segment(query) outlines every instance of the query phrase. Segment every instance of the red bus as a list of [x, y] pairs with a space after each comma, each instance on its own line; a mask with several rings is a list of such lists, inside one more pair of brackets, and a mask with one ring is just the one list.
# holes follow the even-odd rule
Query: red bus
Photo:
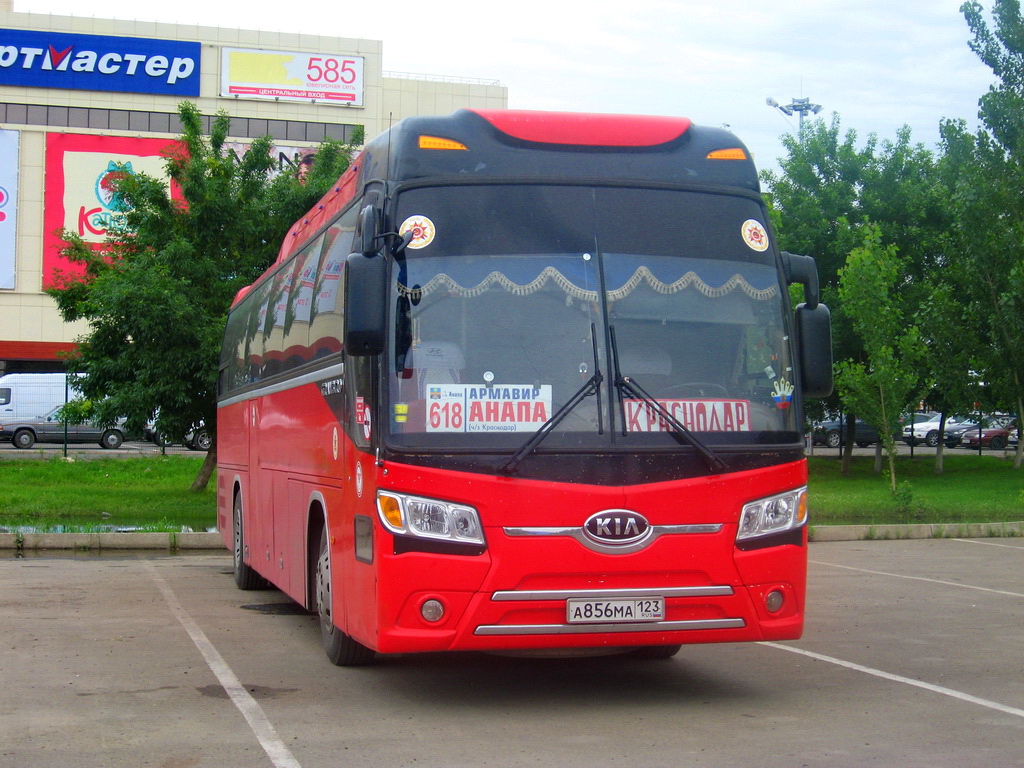
[[[814, 260], [777, 250], [749, 152], [731, 133], [678, 118], [465, 110], [450, 116], [407, 118], [370, 143], [333, 190], [290, 231], [274, 266], [237, 297], [227, 322], [219, 380], [218, 526], [234, 556], [235, 581], [244, 590], [271, 583], [320, 617], [324, 648], [335, 665], [368, 664], [376, 654], [462, 650], [566, 653], [617, 650], [668, 658], [685, 643], [795, 639], [803, 632], [807, 517], [802, 398], [827, 395], [832, 386], [829, 312], [819, 301]], [[793, 311], [787, 286], [802, 282], [806, 300]]]

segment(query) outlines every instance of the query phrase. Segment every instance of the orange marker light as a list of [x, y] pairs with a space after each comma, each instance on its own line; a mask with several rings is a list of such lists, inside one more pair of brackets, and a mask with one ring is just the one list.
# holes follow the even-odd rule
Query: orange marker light
[[448, 150], [468, 150], [468, 147], [457, 141], [433, 136], [421, 135], [419, 138], [419, 149]]
[[745, 160], [749, 159], [747, 154], [742, 148], [730, 148], [715, 150], [707, 154], [707, 159], [716, 160]]
[[382, 494], [378, 498], [378, 506], [383, 517], [392, 527], [400, 529], [404, 527], [401, 505], [398, 499], [392, 496], [387, 496]]

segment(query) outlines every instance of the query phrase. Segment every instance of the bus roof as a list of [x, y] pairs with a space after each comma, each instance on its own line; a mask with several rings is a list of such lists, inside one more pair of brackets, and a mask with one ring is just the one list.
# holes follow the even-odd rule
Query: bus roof
[[682, 117], [501, 110], [460, 110], [448, 116], [405, 118], [368, 143], [349, 169], [315, 207], [291, 227], [275, 263], [281, 263], [346, 206], [371, 182], [399, 183], [426, 179], [469, 181], [528, 179], [561, 183], [584, 182], [662, 184], [739, 189], [755, 193], [760, 192], [756, 169], [745, 146], [727, 130], [696, 125]]

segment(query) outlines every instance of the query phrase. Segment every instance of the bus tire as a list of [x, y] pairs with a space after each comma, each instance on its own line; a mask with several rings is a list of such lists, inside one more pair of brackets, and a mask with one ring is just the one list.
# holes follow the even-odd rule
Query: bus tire
[[327, 528], [326, 524], [321, 531], [319, 546], [315, 569], [315, 604], [320, 623], [322, 643], [328, 659], [336, 666], [362, 666], [372, 663], [375, 658], [375, 652], [351, 638], [337, 627], [333, 620], [333, 606], [331, 584], [331, 562]]
[[241, 493], [237, 492], [234, 497], [232, 523], [233, 549], [233, 574], [236, 585], [239, 589], [247, 591], [267, 588], [268, 584], [265, 579], [261, 576], [251, 567], [244, 562], [244, 535], [242, 509]]
[[635, 658], [650, 660], [656, 660], [669, 659], [675, 656], [681, 650], [682, 644], [677, 644], [673, 645], [649, 646], [642, 646], [635, 649], [630, 654]]

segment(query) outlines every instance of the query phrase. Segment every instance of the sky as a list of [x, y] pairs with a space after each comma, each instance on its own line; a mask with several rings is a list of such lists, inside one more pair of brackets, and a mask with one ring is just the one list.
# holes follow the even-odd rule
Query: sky
[[798, 130], [798, 119], [765, 104], [769, 97], [784, 105], [799, 97], [821, 105], [820, 119], [838, 113], [843, 131], [855, 129], [859, 145], [873, 132], [881, 141], [894, 139], [901, 125], [910, 126], [913, 142], [935, 147], [942, 119], [965, 119], [971, 128], [977, 126], [977, 103], [995, 79], [967, 45], [970, 34], [957, 0], [517, 0], [513, 3], [449, 0], [437, 2], [305, 0], [299, 12], [281, 15], [289, 4], [256, 0], [229, 3], [192, 0], [151, 3], [126, 0], [14, 0], [15, 11], [273, 30], [381, 40], [384, 71], [497, 81], [508, 88], [509, 108], [685, 116], [700, 124], [729, 127], [746, 143], [760, 167], [775, 167], [784, 150], [779, 136]]

